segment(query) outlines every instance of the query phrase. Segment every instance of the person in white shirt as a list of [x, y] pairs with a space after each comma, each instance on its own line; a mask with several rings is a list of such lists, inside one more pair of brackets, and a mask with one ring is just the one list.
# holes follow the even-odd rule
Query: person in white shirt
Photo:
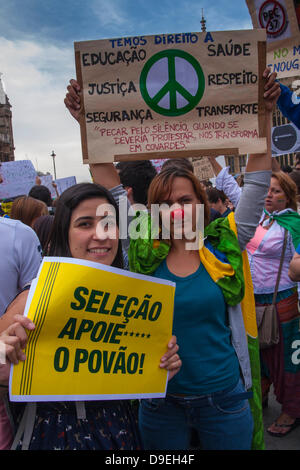
[[0, 255], [1, 259], [0, 268], [0, 317], [4, 314], [7, 307], [12, 301], [24, 288], [28, 284], [35, 278], [39, 268], [42, 259], [40, 242], [34, 231], [28, 226], [19, 221], [6, 218], [0, 218], [0, 238], [1, 242], [0, 249]]

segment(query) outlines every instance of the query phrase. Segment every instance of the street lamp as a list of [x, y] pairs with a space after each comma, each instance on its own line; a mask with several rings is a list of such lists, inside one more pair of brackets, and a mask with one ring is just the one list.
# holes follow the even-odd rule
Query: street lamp
[[55, 159], [56, 155], [52, 149], [52, 153], [51, 156], [53, 159], [54, 174], [54, 178], [56, 181], [56, 174]]

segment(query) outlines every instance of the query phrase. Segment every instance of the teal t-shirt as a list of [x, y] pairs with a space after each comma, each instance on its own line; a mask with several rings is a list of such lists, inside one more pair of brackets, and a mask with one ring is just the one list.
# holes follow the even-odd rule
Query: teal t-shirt
[[171, 273], [167, 266], [166, 260], [164, 260], [153, 275], [157, 277], [176, 282], [173, 333], [176, 337], [179, 348], [179, 354], [182, 361], [182, 366], [180, 370], [169, 383], [167, 392], [191, 395], [202, 395], [224, 390], [236, 384], [239, 379], [239, 365], [237, 356], [231, 343], [231, 334], [228, 322], [227, 310], [222, 291], [218, 285], [213, 281], [201, 263], [196, 272], [186, 277], [179, 277]]

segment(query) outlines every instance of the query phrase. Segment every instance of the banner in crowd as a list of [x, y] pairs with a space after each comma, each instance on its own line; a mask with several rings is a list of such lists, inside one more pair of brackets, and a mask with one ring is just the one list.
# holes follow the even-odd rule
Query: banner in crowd
[[71, 177], [60, 178], [55, 180], [55, 182], [57, 185], [58, 194], [60, 195], [67, 189], [72, 186], [76, 184], [76, 177], [74, 176], [69, 176]]
[[47, 175], [43, 176], [40, 176], [41, 184], [45, 186], [50, 190], [52, 199], [53, 198], [57, 198], [57, 194], [53, 185], [53, 183], [56, 184], [57, 188], [56, 187], [59, 196], [60, 195], [68, 188], [76, 184], [76, 177], [74, 176], [56, 179], [57, 180], [53, 180], [52, 175]]
[[74, 43], [77, 80], [83, 90], [82, 99], [81, 137], [84, 163], [109, 162], [126, 160], [157, 159], [172, 157], [198, 157], [202, 155], [260, 153], [266, 152], [266, 147], [262, 76], [266, 63], [266, 33], [264, 29], [256, 31], [227, 31], [155, 35], [80, 42]]
[[246, 0], [247, 4], [254, 28], [265, 28], [267, 36], [267, 64], [271, 69], [271, 71], [277, 72], [279, 78], [290, 77], [300, 75], [300, 0]]
[[271, 147], [273, 156], [277, 156], [291, 153], [295, 153], [300, 152], [300, 131], [293, 123], [289, 123], [284, 125], [278, 126], [272, 128]]
[[159, 367], [160, 359], [167, 350], [167, 345], [172, 335], [173, 312], [175, 284], [168, 281], [132, 273], [96, 263], [69, 258], [44, 258], [37, 279], [31, 287], [24, 314], [35, 323], [35, 329], [29, 333], [29, 340], [25, 350], [26, 360], [13, 367], [10, 376], [10, 400], [15, 401], [60, 401], [160, 397], [165, 396], [167, 380], [167, 371]]
[[4, 199], [11, 198], [18, 196], [27, 195], [32, 187], [36, 184], [36, 171], [31, 161], [29, 160], [20, 160], [16, 161], [4, 162], [0, 163], [0, 174], [1, 178], [0, 189], [0, 199]]

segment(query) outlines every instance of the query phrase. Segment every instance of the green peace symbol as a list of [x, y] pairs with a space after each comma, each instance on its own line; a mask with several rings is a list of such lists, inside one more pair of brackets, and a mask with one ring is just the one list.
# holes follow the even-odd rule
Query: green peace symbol
[[[151, 57], [144, 66], [140, 76], [140, 90], [144, 100], [153, 111], [166, 116], [179, 116], [188, 112], [194, 108], [198, 104], [204, 93], [205, 85], [205, 78], [201, 67], [197, 60], [191, 55], [185, 51], [173, 49], [168, 49], [170, 50], [161, 51]], [[180, 84], [176, 81], [175, 74], [175, 57], [179, 57], [184, 59], [192, 65], [198, 77], [198, 88], [196, 93], [194, 96]], [[157, 92], [155, 96], [151, 97], [148, 92], [146, 84], [148, 74], [152, 66], [162, 58], [168, 58], [168, 71], [169, 79], [167, 83]], [[157, 105], [168, 92], [170, 95], [170, 105], [169, 109]], [[177, 108], [177, 101], [176, 92], [183, 96], [188, 103], [185, 107]]]

